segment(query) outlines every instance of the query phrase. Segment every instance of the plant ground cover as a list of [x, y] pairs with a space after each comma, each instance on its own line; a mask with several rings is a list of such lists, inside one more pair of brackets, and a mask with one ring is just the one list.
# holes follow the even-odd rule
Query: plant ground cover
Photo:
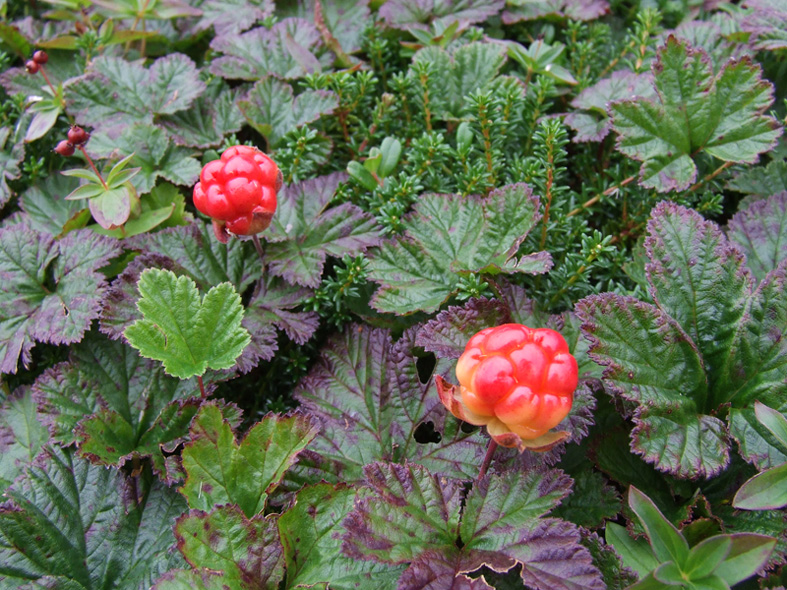
[[[787, 110], [787, 4], [780, 0], [97, 0], [0, 0], [0, 522], [0, 589], [325, 589], [540, 590], [785, 588], [787, 584], [787, 142], [782, 132]], [[481, 329], [513, 323], [558, 331], [575, 357], [579, 376], [571, 410], [537, 452], [491, 444], [488, 432], [449, 414], [466, 344]], [[231, 235], [197, 210], [191, 197], [203, 167], [234, 145], [255, 146], [274, 159], [282, 176], [275, 213], [257, 241]]]

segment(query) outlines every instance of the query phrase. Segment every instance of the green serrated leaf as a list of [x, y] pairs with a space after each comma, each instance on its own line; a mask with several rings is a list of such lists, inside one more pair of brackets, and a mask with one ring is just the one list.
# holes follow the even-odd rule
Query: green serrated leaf
[[175, 533], [181, 553], [193, 567], [222, 572], [227, 583], [234, 586], [264, 590], [276, 590], [284, 575], [284, 563], [275, 514], [265, 517], [261, 514], [249, 519], [234, 505], [219, 506], [209, 513], [195, 509], [177, 519], [175, 526]]
[[8, 180], [12, 180], [18, 178], [21, 173], [21, 169], [19, 165], [24, 158], [24, 143], [13, 136], [9, 127], [0, 127], [0, 206], [4, 206], [6, 202], [10, 199], [12, 193], [7, 183]]
[[697, 178], [697, 168], [693, 160], [697, 153], [704, 152], [725, 161], [754, 163], [760, 153], [770, 150], [782, 131], [775, 119], [764, 115], [772, 101], [772, 84], [761, 79], [761, 69], [748, 58], [729, 61], [718, 75], [714, 76], [707, 54], [701, 49], [692, 49], [671, 35], [658, 53], [658, 60], [653, 69], [657, 99], [637, 99], [611, 103], [615, 131], [620, 135], [617, 146], [623, 154], [643, 162], [640, 174], [640, 185], [662, 192], [687, 189]]
[[348, 590], [355, 588], [362, 590], [374, 590], [386, 585], [396, 583], [402, 569], [370, 561], [350, 559], [337, 550], [337, 538], [346, 532], [341, 523], [353, 509], [355, 501], [371, 495], [362, 488], [357, 490], [342, 484], [335, 486], [325, 483], [302, 488], [297, 494], [295, 504], [280, 516], [278, 524], [286, 562], [288, 588], [330, 583], [330, 587], [339, 590]]
[[248, 332], [242, 327], [243, 309], [239, 296], [230, 283], [223, 283], [210, 289], [202, 300], [194, 280], [184, 276], [178, 277], [169, 270], [148, 269], [140, 276], [138, 287], [141, 297], [136, 305], [144, 317], [126, 329], [124, 333], [130, 344], [139, 350], [142, 356], [162, 361], [168, 374], [184, 379], [204, 373], [208, 367], [215, 370], [231, 368], [250, 340]]
[[190, 507], [210, 511], [215, 505], [231, 503], [237, 504], [249, 519], [263, 510], [269, 494], [280, 482], [285, 472], [293, 463], [298, 455], [316, 435], [316, 429], [309, 420], [301, 416], [280, 417], [275, 415], [266, 416], [247, 433], [239, 445], [236, 441], [231, 426], [224, 418], [216, 405], [204, 404], [193, 421], [190, 433], [192, 441], [186, 445], [182, 453], [183, 466], [187, 474], [187, 479], [180, 490], [187, 499]]
[[66, 201], [64, 197], [77, 187], [78, 181], [64, 177], [58, 174], [52, 174], [32, 185], [19, 196], [19, 205], [25, 213], [25, 224], [32, 229], [54, 235], [60, 234], [68, 221], [83, 208], [83, 204]]
[[152, 590], [238, 590], [228, 585], [229, 580], [225, 574], [204, 569], [198, 570], [172, 570], [166, 573], [158, 579], [152, 587]]
[[613, 546], [622, 559], [624, 565], [637, 572], [641, 579], [645, 577], [661, 563], [653, 554], [653, 550], [645, 538], [633, 539], [628, 533], [624, 527], [612, 522], [607, 522], [605, 526], [605, 541]]
[[512, 256], [537, 220], [538, 200], [526, 184], [514, 184], [492, 191], [486, 199], [453, 195], [425, 194], [415, 206], [414, 213], [403, 221], [404, 234], [385, 243], [370, 259], [369, 278], [381, 285], [371, 302], [378, 311], [405, 314], [421, 311], [431, 312], [436, 310], [457, 291], [461, 273], [477, 272], [494, 266], [516, 272], [545, 272], [551, 265], [551, 258], [544, 252], [520, 259], [524, 263], [520, 269]]
[[675, 527], [664, 516], [658, 509], [651, 499], [632, 485], [629, 489], [629, 505], [641, 522], [647, 533], [649, 541], [655, 556], [660, 562], [674, 561], [677, 566], [681, 568], [685, 565], [689, 552], [689, 546], [685, 539]]
[[728, 237], [741, 247], [746, 257], [746, 264], [758, 281], [762, 281], [768, 273], [776, 269], [781, 261], [787, 259], [787, 192], [783, 191], [763, 200], [751, 202], [735, 214], [728, 224]]

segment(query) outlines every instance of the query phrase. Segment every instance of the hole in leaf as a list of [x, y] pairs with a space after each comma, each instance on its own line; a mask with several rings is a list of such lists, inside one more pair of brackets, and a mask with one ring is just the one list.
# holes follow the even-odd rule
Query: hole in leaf
[[423, 384], [426, 384], [432, 375], [436, 365], [436, 359], [435, 355], [430, 353], [425, 356], [419, 357], [416, 361], [416, 367], [418, 374], [419, 381]]
[[421, 444], [434, 443], [438, 443], [441, 441], [442, 437], [441, 433], [435, 430], [433, 422], [430, 421], [425, 423], [421, 423], [416, 429], [413, 436], [417, 442]]

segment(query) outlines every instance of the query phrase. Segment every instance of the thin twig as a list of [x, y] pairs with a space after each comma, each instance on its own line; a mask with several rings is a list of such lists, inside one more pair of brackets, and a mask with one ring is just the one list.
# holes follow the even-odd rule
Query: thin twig
[[206, 399], [207, 395], [205, 390], [202, 376], [201, 375], [197, 377], [197, 379], [201, 396], [202, 399]]
[[484, 459], [482, 464], [476, 481], [480, 481], [485, 475], [491, 463], [494, 454], [498, 446], [495, 440], [490, 438], [490, 442]]
[[568, 213], [566, 217], [571, 217], [579, 213], [600, 201], [603, 196], [609, 196], [611, 195], [634, 180], [636, 179], [636, 175], [632, 175], [619, 183], [618, 184], [608, 188], [604, 191], [588, 200], [580, 206]]
[[108, 186], [99, 172], [94, 163], [84, 148], [84, 146], [77, 146], [83, 154], [86, 159], [91, 167], [103, 186], [105, 190], [109, 190]]
[[252, 237], [252, 240], [261, 262], [264, 267], [264, 252], [258, 236], [255, 233]]

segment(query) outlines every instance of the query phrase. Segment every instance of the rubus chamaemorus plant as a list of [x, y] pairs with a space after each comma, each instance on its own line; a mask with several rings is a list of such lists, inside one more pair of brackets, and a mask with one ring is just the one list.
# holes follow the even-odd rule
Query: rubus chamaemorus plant
[[157, 0], [54, 0], [0, 5], [0, 588], [286, 590], [299, 588], [432, 590], [777, 589], [787, 587], [787, 297], [787, 141], [782, 134], [787, 108], [787, 8], [781, 0], [714, 2], [307, 0]]

